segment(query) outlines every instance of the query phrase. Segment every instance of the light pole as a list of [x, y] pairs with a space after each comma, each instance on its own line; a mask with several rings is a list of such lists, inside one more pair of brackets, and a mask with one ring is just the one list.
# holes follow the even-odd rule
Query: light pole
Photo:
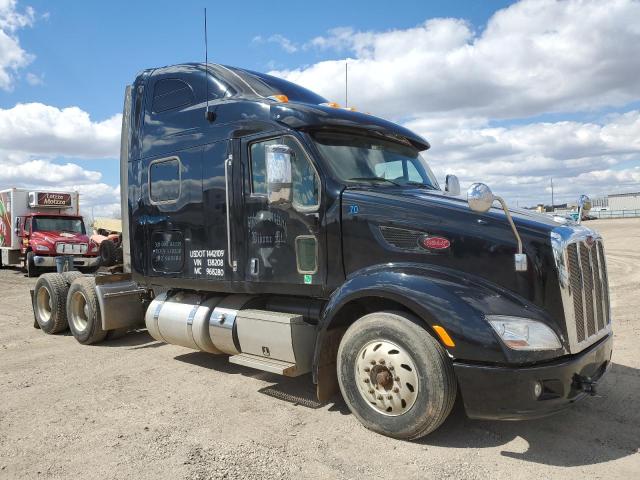
[[553, 178], [550, 179], [551, 189], [551, 204], [552, 212], [556, 211], [555, 210], [554, 205], [554, 193], [553, 182]]

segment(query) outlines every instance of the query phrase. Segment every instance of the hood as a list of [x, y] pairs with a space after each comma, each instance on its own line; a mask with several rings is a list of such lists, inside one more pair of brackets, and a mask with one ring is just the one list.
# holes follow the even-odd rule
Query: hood
[[[377, 186], [373, 187], [364, 187], [348, 188], [346, 191], [383, 198], [404, 203], [410, 208], [417, 208], [428, 205], [457, 211], [462, 214], [466, 214], [486, 220], [507, 221], [503, 210], [497, 203], [485, 214], [473, 212], [465, 199], [459, 196], [454, 197], [447, 195], [440, 190], [432, 190], [424, 188], [397, 188]], [[571, 220], [565, 219], [560, 223], [551, 216], [533, 211], [509, 206], [509, 211], [516, 225], [545, 232], [549, 232], [560, 225], [569, 223], [575, 225]]]
[[[470, 209], [465, 199], [447, 196], [442, 191], [377, 186], [372, 187], [351, 187], [343, 191], [342, 207], [344, 250], [351, 253], [343, 259], [347, 275], [373, 264], [389, 262], [415, 262], [450, 269], [463, 277], [470, 275], [515, 293], [525, 300], [563, 318], [557, 274], [551, 243], [551, 231], [562, 225], [549, 216], [516, 208], [510, 211], [523, 243], [523, 251], [527, 256], [528, 270], [516, 273], [514, 255], [517, 251], [517, 241], [502, 209], [496, 207], [481, 215]], [[419, 242], [429, 237], [435, 237], [433, 244], [446, 246], [431, 250], [421, 247]], [[365, 249], [362, 241], [368, 239]]]
[[68, 243], [89, 243], [89, 238], [86, 234], [69, 232], [49, 231], [34, 231], [31, 236], [31, 242], [38, 241], [47, 242], [45, 243], [54, 244], [59, 242]]

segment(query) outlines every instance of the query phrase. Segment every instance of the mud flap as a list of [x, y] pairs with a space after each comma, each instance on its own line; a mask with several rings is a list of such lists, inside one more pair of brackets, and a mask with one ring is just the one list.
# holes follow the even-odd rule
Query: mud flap
[[30, 291], [30, 293], [32, 306], [32, 310], [34, 314], [34, 323], [33, 325], [35, 329], [40, 329], [40, 327], [35, 316], [35, 306], [34, 302], [35, 292], [32, 288]]
[[337, 375], [337, 354], [340, 342], [346, 330], [346, 326], [326, 331], [323, 343], [323, 348], [320, 353], [317, 370], [317, 382], [316, 393], [319, 402], [327, 402], [333, 398], [339, 391], [339, 387]]
[[96, 288], [102, 323], [102, 329], [108, 331], [123, 328], [134, 328], [144, 326], [145, 302], [147, 291], [132, 280], [130, 274], [114, 274], [110, 275], [96, 275]]

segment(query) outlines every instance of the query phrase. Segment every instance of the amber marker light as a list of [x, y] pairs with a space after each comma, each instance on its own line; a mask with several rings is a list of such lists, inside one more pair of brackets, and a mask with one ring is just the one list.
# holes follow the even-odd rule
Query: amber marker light
[[321, 105], [330, 107], [335, 108], [341, 108], [340, 104], [339, 104], [335, 102], [325, 102], [327, 103], [322, 103]]
[[454, 342], [451, 338], [448, 333], [443, 327], [438, 325], [435, 325], [432, 327], [444, 344], [449, 347], [455, 347], [455, 343]]
[[278, 94], [270, 96], [268, 98], [275, 101], [283, 103], [288, 103], [289, 101], [288, 97], [286, 95], [282, 94]]

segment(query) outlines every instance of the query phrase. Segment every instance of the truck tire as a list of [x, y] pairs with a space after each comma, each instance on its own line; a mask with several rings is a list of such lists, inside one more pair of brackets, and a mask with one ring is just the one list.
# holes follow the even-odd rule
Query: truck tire
[[102, 266], [109, 267], [115, 265], [117, 258], [116, 249], [115, 244], [110, 240], [106, 239], [101, 242], [99, 249], [99, 253]]
[[73, 335], [80, 344], [91, 344], [103, 341], [107, 334], [107, 331], [103, 330], [97, 296], [95, 289], [95, 278], [83, 276], [73, 281], [69, 289], [67, 300], [67, 316], [70, 329]]
[[38, 269], [36, 266], [33, 258], [35, 255], [33, 251], [27, 251], [24, 262], [24, 268], [28, 277], [33, 278], [38, 276]]
[[72, 271], [68, 271], [61, 273], [61, 274], [69, 286], [78, 278], [82, 277], [83, 273], [79, 271], [73, 270]]
[[452, 365], [444, 349], [435, 338], [431, 336], [417, 319], [402, 312], [383, 311], [365, 315], [348, 328], [340, 343], [337, 359], [337, 370], [339, 385], [344, 399], [351, 411], [365, 427], [378, 433], [398, 439], [413, 440], [432, 432], [442, 424], [451, 411], [456, 397], [457, 385]]
[[69, 286], [61, 274], [53, 273], [44, 273], [38, 280], [35, 286], [34, 293], [34, 312], [36, 321], [41, 330], [48, 334], [53, 334], [65, 331], [68, 325], [67, 318], [66, 303]]

